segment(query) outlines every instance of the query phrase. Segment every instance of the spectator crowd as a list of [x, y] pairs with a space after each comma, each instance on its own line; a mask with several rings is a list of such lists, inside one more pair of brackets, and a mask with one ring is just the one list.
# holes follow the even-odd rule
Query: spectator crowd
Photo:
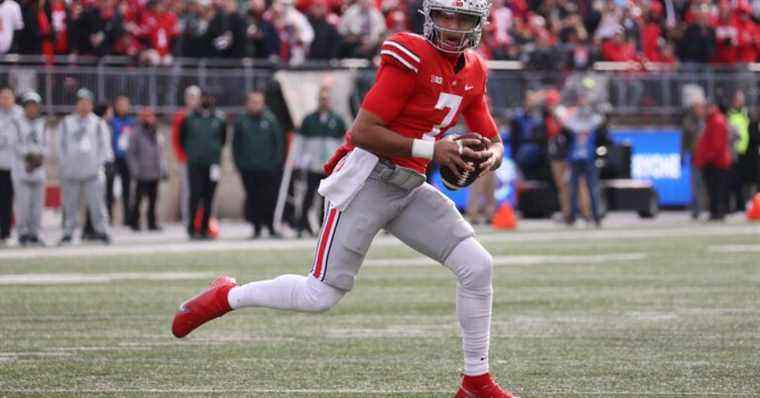
[[[0, 53], [63, 55], [126, 55], [144, 63], [160, 65], [170, 64], [175, 57], [238, 59], [243, 57], [290, 63], [341, 58], [372, 58], [384, 36], [403, 30], [421, 32], [420, 0], [38, 0], [4, 0], [0, 5]], [[730, 65], [758, 61], [760, 50], [760, 2], [747, 0], [495, 0], [480, 51], [486, 58], [521, 61], [538, 70], [585, 69], [595, 60], [629, 62], [633, 65], [693, 63]]]

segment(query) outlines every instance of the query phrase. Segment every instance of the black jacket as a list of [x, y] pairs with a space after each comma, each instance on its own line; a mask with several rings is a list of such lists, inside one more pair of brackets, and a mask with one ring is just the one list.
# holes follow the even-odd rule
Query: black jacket
[[245, 37], [246, 23], [242, 16], [238, 13], [230, 13], [219, 10], [209, 23], [208, 33], [211, 43], [212, 52], [214, 56], [222, 58], [242, 58], [245, 53]]
[[34, 0], [21, 1], [21, 6], [24, 28], [13, 36], [16, 43], [18, 53], [23, 54], [41, 54], [42, 46], [42, 42], [45, 37], [40, 31], [38, 20], [39, 9], [38, 2]]
[[703, 63], [707, 63], [712, 56], [716, 45], [715, 32], [713, 28], [696, 24], [690, 24], [687, 28], [683, 35], [677, 44], [677, 52], [678, 58], [684, 62]]
[[309, 15], [308, 19], [313, 28], [315, 36], [310, 48], [308, 58], [314, 60], [328, 60], [337, 58], [337, 51], [340, 47], [341, 37], [335, 27], [325, 20], [325, 18], [315, 18]]
[[[123, 18], [121, 14], [117, 12], [110, 18], [105, 18], [96, 7], [89, 7], [82, 12], [70, 25], [71, 31], [71, 45], [73, 52], [83, 55], [89, 55], [102, 56], [111, 54], [113, 50], [114, 45], [125, 32], [123, 25]], [[91, 41], [92, 35], [103, 34], [103, 40], [95, 46]]]

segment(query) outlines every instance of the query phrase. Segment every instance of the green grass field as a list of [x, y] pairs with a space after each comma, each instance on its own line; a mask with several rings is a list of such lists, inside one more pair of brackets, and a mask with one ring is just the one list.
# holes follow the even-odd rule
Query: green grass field
[[[418, 256], [400, 245], [389, 243], [373, 248], [355, 289], [335, 309], [319, 316], [254, 309], [243, 310], [206, 325], [182, 341], [172, 337], [169, 330], [172, 314], [180, 302], [203, 288], [209, 279], [150, 280], [128, 279], [109, 282], [36, 285], [0, 283], [0, 396], [171, 396], [342, 397], [448, 397], [456, 390], [462, 361], [454, 308], [454, 281], [448, 270], [439, 266], [382, 265], [385, 260]], [[496, 267], [491, 368], [501, 383], [524, 397], [705, 396], [760, 396], [760, 249], [760, 229], [744, 226], [691, 226], [568, 231], [560, 228], [500, 234], [483, 233], [485, 245], [503, 264]], [[0, 275], [41, 273], [88, 274], [179, 272], [235, 275], [239, 281], [267, 278], [283, 273], [306, 273], [312, 251], [298, 248], [290, 250], [244, 250], [169, 254], [0, 259]]]

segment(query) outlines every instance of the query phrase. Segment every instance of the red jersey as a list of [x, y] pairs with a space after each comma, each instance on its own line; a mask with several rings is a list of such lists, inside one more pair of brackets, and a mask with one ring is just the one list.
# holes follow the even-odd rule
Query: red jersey
[[716, 46], [712, 61], [715, 63], [728, 64], [733, 64], [738, 61], [737, 54], [737, 50], [739, 43], [739, 30], [740, 28], [737, 19], [733, 16], [728, 18], [719, 20], [715, 27]]
[[760, 54], [760, 27], [751, 19], [741, 19], [738, 21], [739, 25], [739, 45], [737, 49], [737, 57], [739, 62], [744, 63], [751, 63], [757, 61]]
[[[448, 55], [436, 49], [422, 36], [405, 32], [392, 35], [381, 46], [381, 63], [375, 84], [367, 94], [362, 104], [362, 108], [382, 118], [387, 128], [403, 136], [416, 139], [436, 140], [442, 138], [446, 131], [457, 124], [460, 115], [464, 117], [469, 129], [486, 137], [494, 137], [499, 133], [488, 108], [486, 92], [487, 69], [484, 61], [473, 51], [465, 51], [460, 57]], [[393, 157], [388, 159], [399, 166], [413, 169], [421, 173], [425, 172], [429, 160], [423, 158]], [[337, 162], [352, 149], [349, 131], [346, 142], [325, 166], [325, 171], [329, 174]], [[455, 70], [459, 61], [461, 68]]]
[[150, 40], [151, 48], [157, 51], [159, 55], [163, 56], [169, 54], [171, 50], [171, 42], [179, 33], [178, 21], [176, 15], [172, 12], [160, 12], [148, 11], [143, 14], [142, 23], [142, 29], [144, 33]]

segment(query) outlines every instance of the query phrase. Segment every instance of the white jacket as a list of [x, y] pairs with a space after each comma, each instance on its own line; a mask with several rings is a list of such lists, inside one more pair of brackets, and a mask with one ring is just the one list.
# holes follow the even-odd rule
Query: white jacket
[[44, 165], [35, 169], [31, 173], [26, 170], [26, 156], [30, 154], [35, 154], [42, 155], [43, 159], [49, 157], [49, 141], [48, 132], [46, 128], [46, 122], [43, 117], [39, 117], [33, 120], [29, 120], [26, 116], [23, 115], [17, 119], [18, 132], [18, 136], [15, 144], [16, 148], [16, 154], [12, 174], [13, 178], [20, 181], [31, 182], [43, 182], [46, 176]]
[[18, 132], [16, 123], [16, 119], [21, 116], [22, 110], [19, 106], [15, 105], [9, 110], [0, 109], [0, 170], [10, 170], [12, 169], [15, 156], [15, 143], [18, 136]]
[[58, 142], [60, 173], [61, 178], [67, 179], [84, 180], [97, 176], [105, 163], [113, 160], [113, 153], [111, 145], [111, 132], [106, 122], [95, 114], [91, 113], [83, 118], [76, 114], [66, 116], [59, 125]]

